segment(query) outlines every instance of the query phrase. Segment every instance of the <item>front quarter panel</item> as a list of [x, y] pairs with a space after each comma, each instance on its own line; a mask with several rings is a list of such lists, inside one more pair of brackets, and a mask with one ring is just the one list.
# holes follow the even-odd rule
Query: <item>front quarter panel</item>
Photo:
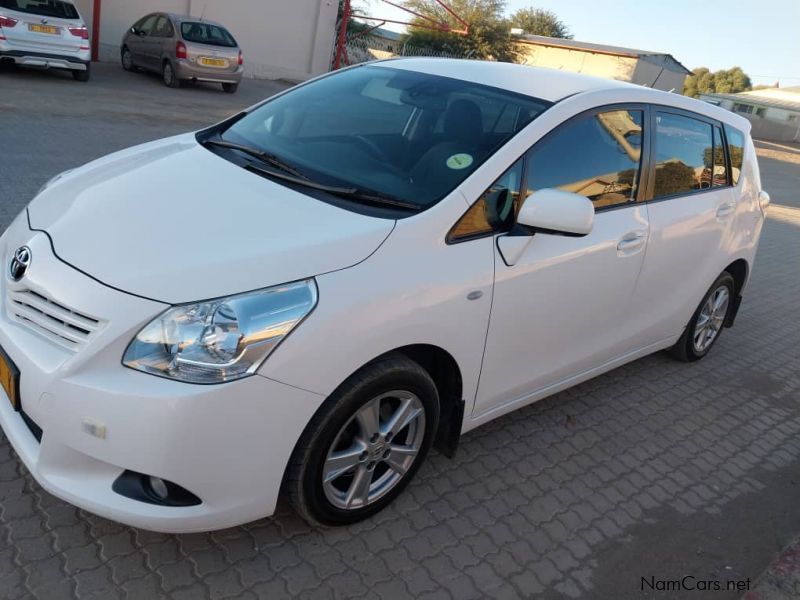
[[[326, 396], [330, 395], [342, 381], [371, 360], [394, 349], [413, 344], [435, 345], [450, 353], [458, 363], [463, 381], [463, 395], [470, 413], [479, 375], [491, 304], [493, 276], [493, 238], [489, 237], [452, 245], [445, 244], [445, 234], [467, 207], [457, 191], [449, 200], [420, 215], [399, 221], [394, 232], [373, 256], [353, 267], [318, 277], [319, 301], [315, 310], [283, 343], [266, 362], [261, 375]], [[479, 298], [470, 300], [466, 296], [471, 293]]]

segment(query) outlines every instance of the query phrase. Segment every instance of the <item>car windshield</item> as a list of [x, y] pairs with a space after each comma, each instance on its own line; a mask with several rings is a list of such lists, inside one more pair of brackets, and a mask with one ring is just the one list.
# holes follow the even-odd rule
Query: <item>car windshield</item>
[[72, 3], [60, 0], [0, 0], [0, 8], [49, 17], [68, 19], [72, 20], [80, 18], [76, 9]]
[[316, 182], [366, 190], [424, 208], [442, 199], [513, 136], [551, 105], [547, 102], [501, 89], [454, 79], [384, 66], [360, 66], [301, 86], [262, 105], [229, 127], [222, 135], [224, 140], [259, 149], [279, 158]]
[[237, 44], [231, 34], [225, 29], [219, 26], [211, 24], [199, 22], [185, 22], [181, 24], [181, 32], [183, 39], [190, 42], [225, 47], [235, 47]]

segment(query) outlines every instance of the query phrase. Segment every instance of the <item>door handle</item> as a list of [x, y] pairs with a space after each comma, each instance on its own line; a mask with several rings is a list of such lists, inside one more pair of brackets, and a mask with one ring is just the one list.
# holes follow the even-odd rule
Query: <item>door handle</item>
[[647, 239], [647, 233], [644, 231], [634, 231], [628, 233], [618, 242], [617, 247], [618, 255], [623, 256], [627, 256], [635, 253], [644, 247]]
[[716, 213], [716, 217], [719, 219], [725, 218], [734, 212], [735, 208], [735, 204], [732, 202], [727, 202], [720, 205], [717, 209]]

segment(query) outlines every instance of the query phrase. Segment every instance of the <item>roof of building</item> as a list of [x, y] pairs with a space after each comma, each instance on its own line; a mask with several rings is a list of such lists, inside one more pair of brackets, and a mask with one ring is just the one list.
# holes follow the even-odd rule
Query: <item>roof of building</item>
[[578, 41], [570, 39], [553, 38], [551, 37], [525, 34], [520, 36], [516, 36], [516, 40], [523, 43], [588, 52], [599, 54], [637, 58], [652, 56], [666, 57], [673, 62], [676, 67], [687, 75], [692, 72], [670, 54], [661, 52], [648, 51], [622, 47]]
[[769, 88], [733, 94], [715, 93], [701, 94], [701, 97], [731, 100], [735, 102], [739, 102], [748, 103], [800, 112], [800, 86], [780, 88]]
[[393, 41], [398, 41], [402, 38], [403, 34], [387, 29], [381, 27], [377, 27], [369, 30], [369, 35], [382, 38]]

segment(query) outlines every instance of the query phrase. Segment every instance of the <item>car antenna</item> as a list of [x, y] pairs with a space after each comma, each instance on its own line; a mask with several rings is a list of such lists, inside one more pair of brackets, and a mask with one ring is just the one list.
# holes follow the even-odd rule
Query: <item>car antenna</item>
[[204, 18], [204, 14], [205, 14], [207, 7], [207, 2], [205, 3], [199, 19], [202, 22]]

